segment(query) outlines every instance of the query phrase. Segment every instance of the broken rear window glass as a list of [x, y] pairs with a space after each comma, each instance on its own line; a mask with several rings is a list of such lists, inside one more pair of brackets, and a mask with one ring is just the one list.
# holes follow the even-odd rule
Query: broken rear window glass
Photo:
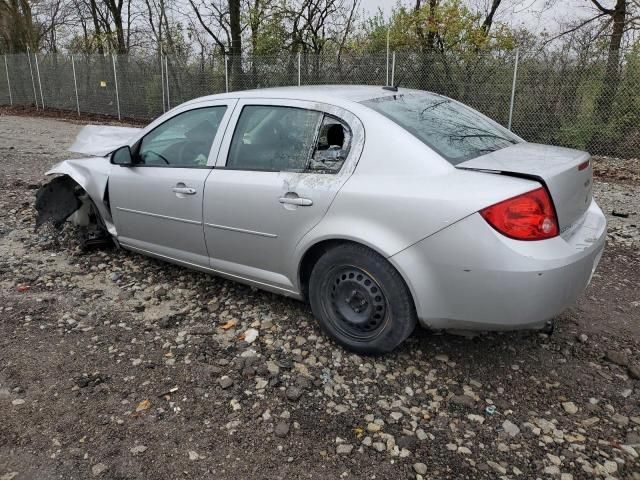
[[308, 170], [314, 172], [335, 173], [340, 170], [349, 153], [351, 145], [352, 134], [348, 126], [340, 120], [330, 115], [325, 115], [319, 131], [317, 143]]

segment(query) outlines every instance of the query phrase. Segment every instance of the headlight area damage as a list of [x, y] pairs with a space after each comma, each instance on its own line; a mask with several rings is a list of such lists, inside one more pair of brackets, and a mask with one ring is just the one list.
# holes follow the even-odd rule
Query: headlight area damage
[[68, 220], [76, 226], [78, 239], [81, 248], [86, 249], [114, 245], [109, 232], [93, 201], [84, 189], [73, 179], [66, 175], [55, 177], [55, 178], [41, 187], [36, 193], [35, 207], [37, 212], [35, 226], [36, 230], [46, 223], [50, 224], [57, 229], [62, 229], [63, 224]]
[[70, 220], [77, 228], [80, 245], [84, 248], [104, 246], [116, 243], [116, 230], [111, 217], [107, 186], [111, 165], [107, 156], [110, 152], [127, 143], [140, 132], [138, 128], [86, 125], [78, 134], [73, 144], [69, 147], [69, 151], [82, 154], [89, 157], [73, 160], [66, 160], [54, 166], [46, 175], [58, 175], [36, 192], [36, 230], [47, 222], [60, 230], [66, 221]]

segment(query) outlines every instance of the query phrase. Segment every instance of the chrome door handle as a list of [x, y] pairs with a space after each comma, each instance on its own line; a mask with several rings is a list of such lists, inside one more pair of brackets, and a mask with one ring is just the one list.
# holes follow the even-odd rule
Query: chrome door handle
[[309, 206], [313, 205], [313, 201], [311, 199], [299, 197], [282, 197], [278, 199], [281, 204], [287, 204], [299, 206]]
[[194, 195], [197, 193], [196, 189], [188, 187], [174, 187], [172, 190], [174, 193], [188, 195]]

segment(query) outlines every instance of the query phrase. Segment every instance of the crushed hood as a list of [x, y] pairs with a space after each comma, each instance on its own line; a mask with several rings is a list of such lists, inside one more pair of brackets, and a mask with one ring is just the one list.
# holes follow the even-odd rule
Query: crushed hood
[[93, 125], [88, 125], [80, 130], [74, 142], [68, 149], [69, 151], [86, 155], [95, 156], [105, 156], [120, 147], [129, 143], [141, 130], [140, 128]]

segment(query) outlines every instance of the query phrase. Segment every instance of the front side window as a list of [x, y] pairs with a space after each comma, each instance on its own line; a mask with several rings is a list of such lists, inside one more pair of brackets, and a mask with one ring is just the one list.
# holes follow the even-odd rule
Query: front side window
[[508, 130], [493, 123], [474, 110], [445, 97], [427, 93], [413, 93], [389, 96], [368, 100], [362, 103], [390, 119], [411, 133], [454, 165], [462, 162], [509, 146], [521, 141]]
[[217, 106], [196, 109], [179, 114], [160, 125], [150, 132], [141, 140], [137, 154], [137, 163], [145, 166], [205, 167], [217, 131], [226, 110], [226, 106]]
[[321, 112], [291, 107], [254, 105], [244, 107], [240, 115], [231, 143], [226, 167], [236, 169], [270, 171], [304, 171], [315, 146], [316, 133], [323, 116]]

